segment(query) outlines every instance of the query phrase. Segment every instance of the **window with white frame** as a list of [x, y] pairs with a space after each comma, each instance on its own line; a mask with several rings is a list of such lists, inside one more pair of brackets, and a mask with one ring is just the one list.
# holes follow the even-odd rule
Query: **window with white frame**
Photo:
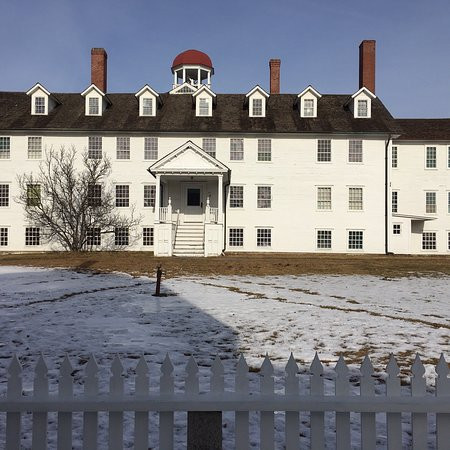
[[158, 158], [158, 138], [156, 137], [145, 137], [144, 140], [144, 159], [147, 160], [157, 160]]
[[448, 248], [446, 249], [450, 250], [450, 231], [447, 233], [448, 237], [447, 235], [447, 240]]
[[0, 136], [0, 159], [9, 159], [10, 157], [10, 137], [5, 137]]
[[261, 99], [255, 98], [257, 99], [252, 99], [252, 115], [255, 116], [262, 116], [263, 114], [263, 100]]
[[211, 156], [215, 158], [216, 156], [216, 138], [203, 138], [202, 142], [202, 146], [203, 150]]
[[88, 158], [91, 159], [101, 159], [102, 157], [102, 137], [100, 136], [92, 136], [88, 137]]
[[437, 166], [436, 151], [436, 147], [426, 147], [426, 168], [436, 168]]
[[100, 228], [94, 227], [93, 228], [89, 228], [87, 229], [86, 240], [86, 244], [89, 246], [97, 246], [101, 245], [101, 232]]
[[270, 228], [257, 228], [257, 247], [271, 247], [272, 229]]
[[436, 192], [426, 192], [426, 213], [430, 213], [433, 214], [437, 212], [436, 197]]
[[237, 186], [231, 185], [230, 188], [230, 201], [229, 199], [230, 208], [243, 208], [243, 193], [244, 187], [242, 186]]
[[317, 230], [317, 234], [316, 243], [317, 249], [331, 249], [332, 247], [332, 231], [330, 230]]
[[228, 239], [230, 248], [231, 247], [242, 247], [244, 242], [244, 229], [242, 228], [229, 228], [229, 234], [228, 232], [229, 239]]
[[143, 98], [142, 101], [142, 115], [145, 116], [152, 116], [153, 114], [153, 99], [151, 98]]
[[320, 162], [331, 162], [331, 140], [327, 139], [319, 139], [317, 142], [317, 161]]
[[436, 250], [436, 232], [423, 232], [422, 235], [422, 250]]
[[41, 159], [42, 157], [42, 137], [28, 137], [28, 159]]
[[362, 230], [349, 230], [348, 233], [348, 249], [351, 250], [362, 250], [363, 248], [363, 238], [364, 234]]
[[448, 147], [447, 162], [447, 168], [449, 168], [450, 170], [450, 146]]
[[391, 205], [392, 209], [392, 213], [397, 213], [398, 211], [398, 191], [392, 191], [391, 196], [392, 194], [392, 200]]
[[448, 212], [450, 215], [450, 190], [447, 194], [448, 200]]
[[130, 159], [130, 137], [117, 137], [116, 140], [116, 157], [117, 159], [128, 160]]
[[230, 141], [230, 160], [234, 161], [243, 160], [244, 158], [244, 143], [243, 138], [231, 138]]
[[88, 107], [89, 115], [99, 115], [99, 98], [97, 97], [89, 97], [88, 102]]
[[0, 207], [9, 207], [9, 184], [0, 184]]
[[116, 191], [116, 207], [129, 207], [129, 185], [116, 185], [115, 189]]
[[314, 117], [314, 99], [304, 99], [303, 102], [303, 117]]
[[102, 200], [102, 188], [101, 184], [90, 184], [88, 185], [87, 202], [89, 207], [97, 207], [101, 206]]
[[8, 246], [8, 231], [9, 231], [7, 227], [0, 227], [0, 246]]
[[331, 210], [332, 206], [332, 202], [331, 195], [332, 188], [330, 187], [317, 187], [317, 209], [322, 210]]
[[25, 245], [28, 246], [39, 246], [40, 244], [40, 228], [36, 227], [26, 227], [25, 234]]
[[116, 227], [115, 230], [115, 245], [118, 246], [125, 246], [129, 245], [129, 229], [125, 227]]
[[153, 208], [155, 207], [156, 189], [156, 185], [144, 185], [144, 207], [149, 207]]
[[199, 98], [199, 116], [208, 116], [210, 115], [209, 100], [205, 98]]
[[357, 113], [358, 117], [368, 117], [368, 101], [366, 100], [358, 100], [357, 105]]
[[152, 227], [144, 227], [143, 230], [143, 246], [153, 246], [154, 244], [154, 228]]
[[363, 209], [363, 188], [361, 187], [350, 187], [349, 190], [349, 210], [353, 210], [354, 211]]
[[393, 234], [396, 235], [400, 235], [401, 233], [401, 224], [393, 224]]
[[34, 114], [45, 114], [45, 97], [40, 96], [36, 96], [35, 98], [34, 107]]
[[398, 150], [397, 146], [393, 146], [392, 149], [392, 168], [397, 168], [398, 166]]
[[362, 163], [363, 161], [363, 141], [361, 140], [349, 140], [349, 148], [348, 161], [351, 163]]
[[271, 161], [271, 139], [258, 139], [258, 161]]
[[257, 208], [271, 208], [272, 196], [272, 191], [271, 186], [258, 186], [257, 189]]
[[38, 184], [28, 184], [27, 187], [27, 206], [38, 206], [40, 202], [41, 198], [41, 186]]

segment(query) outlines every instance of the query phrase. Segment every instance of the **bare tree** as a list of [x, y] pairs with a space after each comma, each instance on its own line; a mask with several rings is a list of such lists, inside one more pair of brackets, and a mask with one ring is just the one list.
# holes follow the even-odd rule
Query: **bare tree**
[[122, 230], [129, 230], [138, 225], [141, 219], [135, 215], [134, 206], [129, 207], [126, 214], [121, 213], [115, 206], [115, 194], [108, 182], [108, 178], [111, 173], [111, 164], [109, 158], [90, 159], [87, 153], [83, 153], [81, 161], [77, 161], [77, 151], [73, 146], [68, 149], [62, 147], [57, 151], [50, 149], [45, 152], [45, 158], [41, 163], [36, 174], [31, 173], [18, 176], [20, 192], [15, 201], [23, 205], [28, 222], [44, 230], [43, 236], [47, 241], [58, 244], [66, 250], [75, 251], [90, 250], [104, 234]]

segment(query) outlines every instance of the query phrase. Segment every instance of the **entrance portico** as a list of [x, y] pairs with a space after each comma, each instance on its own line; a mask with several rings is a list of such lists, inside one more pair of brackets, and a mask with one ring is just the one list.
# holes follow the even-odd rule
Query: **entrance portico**
[[[205, 152], [193, 142], [189, 141], [152, 165], [148, 170], [156, 179], [155, 205], [160, 206], [155, 208], [154, 228], [155, 232], [155, 244], [154, 251], [156, 256], [171, 256], [175, 253], [201, 256], [219, 255], [223, 249], [224, 197], [224, 183], [228, 183], [229, 175], [229, 169], [223, 164]], [[198, 224], [192, 226], [195, 231], [190, 237], [186, 230], [189, 224]]]

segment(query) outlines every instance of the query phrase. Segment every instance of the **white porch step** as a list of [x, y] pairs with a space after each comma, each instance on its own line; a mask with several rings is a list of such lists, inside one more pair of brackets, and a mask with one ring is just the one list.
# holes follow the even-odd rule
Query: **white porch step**
[[174, 243], [173, 255], [183, 257], [200, 257], [204, 256], [204, 224], [201, 222], [185, 222], [178, 225]]

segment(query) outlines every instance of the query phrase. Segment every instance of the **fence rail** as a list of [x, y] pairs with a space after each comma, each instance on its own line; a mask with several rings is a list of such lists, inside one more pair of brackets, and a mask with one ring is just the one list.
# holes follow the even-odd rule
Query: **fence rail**
[[[274, 369], [269, 357], [265, 358], [259, 373], [260, 385], [258, 393], [250, 391], [247, 363], [242, 355], [237, 365], [234, 391], [225, 390], [224, 367], [218, 357], [212, 365], [210, 372], [210, 392], [200, 393], [198, 365], [192, 356], [187, 363], [184, 379], [184, 393], [175, 393], [174, 370], [170, 357], [166, 357], [161, 367], [159, 393], [149, 390], [149, 368], [143, 356], [137, 364], [133, 394], [125, 394], [122, 362], [117, 355], [112, 362], [108, 393], [99, 393], [99, 368], [93, 355], [85, 366], [84, 377], [84, 393], [74, 396], [73, 368], [67, 355], [60, 366], [57, 394], [49, 394], [48, 368], [42, 356], [38, 360], [34, 373], [33, 396], [23, 396], [22, 368], [17, 357], [13, 357], [9, 367], [6, 396], [0, 397], [0, 412], [6, 412], [6, 450], [19, 449], [21, 444], [21, 417], [24, 412], [32, 413], [32, 449], [47, 449], [48, 412], [56, 412], [58, 417], [57, 432], [58, 449], [72, 449], [72, 413], [83, 411], [83, 448], [98, 449], [98, 412], [109, 412], [109, 449], [123, 449], [124, 412], [134, 411], [134, 449], [149, 449], [149, 411], [159, 412], [159, 448], [170, 449], [174, 447], [174, 411], [188, 411], [192, 413], [235, 411], [235, 448], [248, 450], [250, 441], [249, 426], [249, 411], [260, 412], [260, 449], [274, 449], [274, 411], [285, 411], [284, 429], [286, 449], [298, 449], [300, 444], [300, 412], [310, 412], [310, 446], [313, 450], [325, 448], [325, 411], [335, 411], [336, 449], [349, 450], [352, 444], [350, 412], [360, 413], [360, 438], [362, 450], [375, 449], [377, 440], [375, 413], [386, 412], [387, 442], [389, 450], [402, 448], [402, 413], [411, 413], [412, 449], [426, 449], [429, 443], [427, 414], [436, 414], [436, 449], [448, 449], [450, 441], [450, 390], [449, 367], [442, 354], [436, 368], [436, 396], [426, 395], [425, 369], [418, 355], [411, 368], [411, 396], [401, 395], [399, 368], [392, 354], [386, 369], [386, 395], [375, 395], [374, 369], [368, 356], [362, 363], [359, 376], [360, 395], [350, 395], [349, 369], [341, 356], [335, 368], [334, 395], [324, 395], [323, 366], [316, 354], [310, 369], [309, 395], [300, 394], [299, 381], [299, 368], [291, 355], [284, 372], [284, 394], [274, 392]], [[221, 424], [219, 420], [217, 433], [221, 434]], [[205, 448], [217, 448], [205, 442]]]

